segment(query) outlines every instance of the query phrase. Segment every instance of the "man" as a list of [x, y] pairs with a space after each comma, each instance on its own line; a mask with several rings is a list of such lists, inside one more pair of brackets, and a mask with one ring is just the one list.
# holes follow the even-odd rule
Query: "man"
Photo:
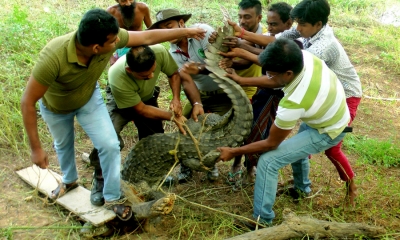
[[[252, 97], [253, 117], [253, 123], [251, 132], [245, 142], [247, 144], [257, 141], [266, 139], [276, 115], [276, 110], [280, 100], [283, 96], [283, 92], [279, 89], [263, 88], [258, 88], [256, 94]], [[257, 22], [259, 28], [255, 32], [248, 29], [255, 29], [254, 27], [248, 28], [249, 24], [245, 22], [243, 24], [241, 19], [253, 19], [256, 12], [261, 14], [261, 4], [254, 1], [244, 0], [238, 4], [242, 7], [239, 12], [239, 23], [241, 27], [248, 31], [260, 34], [274, 35], [282, 31], [289, 29], [293, 25], [289, 15], [292, 8], [289, 4], [282, 2], [271, 5], [268, 9], [266, 24], [268, 24], [268, 32], [261, 31], [261, 25]], [[262, 76], [257, 57], [257, 61], [250, 68], [258, 68], [259, 73], [253, 74], [247, 70], [237, 71], [235, 65], [233, 66], [236, 72], [235, 77], [232, 75], [228, 75], [240, 84], [244, 88], [255, 85], [246, 85], [242, 83], [247, 79]], [[231, 167], [231, 172], [228, 173], [228, 183], [233, 184], [240, 184], [242, 176], [242, 166], [241, 162], [242, 156], [237, 156]], [[255, 178], [257, 162], [259, 156], [254, 154], [245, 155], [245, 164], [247, 171], [247, 182], [254, 182]], [[238, 46], [234, 46], [233, 51], [223, 55], [227, 57], [232, 56], [236, 53], [244, 52], [247, 49], [252, 52], [257, 54], [261, 53], [262, 49], [259, 45], [252, 47], [248, 44], [241, 44]], [[242, 9], [252, 3], [254, 4], [253, 8]], [[245, 58], [240, 58], [246, 61], [250, 61]], [[256, 19], [260, 21], [262, 17]], [[247, 10], [247, 13], [242, 13]], [[236, 57], [240, 57], [238, 54]], [[225, 68], [226, 66], [221, 66]]]
[[140, 2], [136, 2], [136, 0], [116, 0], [117, 4], [112, 6], [107, 9], [107, 11], [114, 16], [117, 20], [120, 27], [121, 28], [131, 31], [142, 31], [142, 23], [144, 22], [148, 29], [152, 24], [150, 16], [150, 11], [147, 4]]
[[[180, 101], [181, 80], [178, 71], [178, 67], [169, 52], [160, 44], [149, 46], [145, 45], [131, 48], [127, 54], [118, 59], [116, 63], [110, 67], [108, 74], [109, 84], [111, 91], [107, 93], [107, 107], [120, 143], [120, 149], [122, 150], [124, 146], [124, 142], [120, 134], [126, 124], [133, 121], [138, 130], [139, 140], [155, 133], [164, 133], [162, 120], [173, 120], [183, 134], [186, 134], [182, 124], [185, 119], [182, 115], [182, 109]], [[104, 181], [100, 164], [97, 150], [94, 149], [90, 155], [91, 164], [95, 167], [95, 175], [91, 195], [91, 202], [95, 205], [101, 205], [104, 203], [103, 190]], [[160, 89], [156, 84], [161, 72], [168, 76], [169, 84], [172, 90], [173, 98], [169, 108], [174, 110], [174, 113], [160, 109], [159, 110], [157, 101]], [[192, 81], [183, 81], [182, 84], [185, 92], [191, 103], [200, 102], [200, 97], [197, 89]], [[197, 119], [197, 115], [205, 113], [200, 104], [194, 113], [194, 118]], [[173, 179], [167, 179], [169, 183]]]
[[264, 35], [274, 36], [277, 34], [289, 29], [292, 27], [293, 23], [292, 19], [290, 17], [290, 13], [292, 9], [292, 6], [284, 2], [280, 2], [273, 4], [268, 7], [267, 18], [266, 22], [268, 27], [268, 34]]
[[[148, 6], [144, 3], [137, 2], [134, 0], [115, 0], [118, 4], [111, 6], [106, 10], [117, 19], [118, 24], [120, 28], [131, 31], [142, 31], [142, 23], [144, 22], [147, 27], [151, 26], [152, 22], [151, 23], [150, 12]], [[93, 176], [91, 192], [91, 200], [92, 204], [97, 205], [103, 205], [104, 199], [102, 192], [103, 190], [104, 180], [101, 173], [101, 169], [97, 151], [98, 150], [94, 149], [89, 156], [91, 166], [95, 167], [95, 171]], [[123, 47], [125, 48], [116, 49], [115, 53], [110, 57], [110, 65], [112, 66], [120, 57], [124, 55], [129, 51], [130, 47]], [[108, 82], [105, 91], [108, 99], [111, 96], [108, 102], [113, 101], [111, 91]], [[124, 145], [123, 141], [120, 137], [118, 131], [117, 133], [120, 143], [120, 148], [122, 149]]]
[[[253, 217], [265, 224], [271, 224], [275, 216], [272, 209], [276, 195], [279, 170], [288, 164], [292, 165], [295, 189], [307, 194], [311, 191], [308, 177], [309, 169], [309, 163], [308, 158], [309, 154], [316, 154], [338, 144], [346, 134], [342, 132], [346, 127], [350, 119], [350, 115], [346, 103], [345, 93], [341, 84], [334, 73], [330, 70], [322, 60], [307, 52], [301, 50], [292, 40], [280, 39], [268, 45], [264, 51], [259, 57], [260, 62], [266, 70], [266, 75], [269, 79], [271, 86], [282, 87], [285, 95], [280, 102], [275, 121], [271, 128], [270, 133], [267, 139], [256, 142], [237, 148], [217, 148], [221, 152], [220, 159], [226, 161], [237, 155], [243, 154], [262, 153], [257, 166], [257, 172], [254, 193], [254, 208]], [[295, 126], [299, 119], [303, 121], [297, 135], [285, 140]]]
[[[185, 117], [193, 116], [198, 112], [198, 108], [202, 106], [205, 112], [210, 112], [222, 115], [231, 109], [232, 105], [230, 98], [223, 91], [208, 75], [209, 72], [205, 69], [205, 56], [204, 52], [207, 48], [209, 35], [215, 30], [207, 24], [196, 24], [188, 28], [198, 27], [206, 30], [206, 37], [202, 40], [198, 40], [188, 37], [178, 38], [170, 41], [170, 53], [180, 68], [179, 72], [182, 80], [194, 81], [200, 93], [201, 102], [197, 102], [190, 104], [186, 104], [183, 111]], [[156, 15], [157, 22], [152, 25], [149, 29], [163, 29], [186, 28], [185, 24], [192, 14], [181, 14], [177, 9], [165, 9], [158, 12]], [[186, 182], [192, 175], [191, 169], [181, 164], [181, 169], [178, 175], [178, 182]], [[218, 177], [218, 170], [215, 166], [207, 175], [208, 179], [214, 182]]]
[[[254, 42], [261, 45], [266, 45], [278, 38], [297, 39], [302, 36], [302, 44], [305, 50], [315, 55], [324, 61], [328, 66], [337, 76], [345, 89], [347, 105], [350, 111], [351, 118], [350, 125], [355, 118], [358, 106], [360, 104], [362, 93], [361, 83], [358, 75], [354, 67], [351, 63], [343, 47], [334, 35], [333, 31], [327, 23], [330, 12], [330, 8], [329, 3], [325, 0], [303, 0], [292, 9], [291, 14], [291, 18], [298, 23], [296, 27], [278, 34], [274, 37], [268, 36], [256, 36], [252, 33], [246, 31], [242, 34], [240, 26], [235, 26], [235, 35], [243, 35], [246, 40]], [[336, 146], [327, 150], [325, 154], [335, 166], [342, 180], [345, 181], [346, 189], [346, 202], [353, 206], [355, 205], [354, 199], [357, 195], [357, 188], [354, 181], [354, 173], [350, 164], [347, 158], [342, 151], [341, 142]], [[231, 22], [232, 27], [237, 24]]]
[[[137, 2], [134, 0], [116, 0], [117, 4], [112, 6], [107, 9], [107, 11], [114, 16], [117, 20], [120, 27], [121, 28], [131, 31], [142, 31], [142, 23], [144, 22], [147, 28], [151, 26], [152, 22], [150, 16], [150, 11], [148, 7], [145, 3]], [[114, 64], [117, 59], [125, 54], [130, 48], [124, 48], [122, 49], [117, 49], [117, 50], [110, 60], [110, 65]]]
[[[357, 109], [362, 97], [362, 91], [360, 79], [354, 67], [351, 63], [343, 47], [334, 35], [333, 31], [327, 23], [330, 12], [330, 8], [329, 3], [325, 0], [304, 0], [296, 5], [291, 13], [291, 17], [298, 23], [297, 28], [283, 32], [281, 37], [292, 39], [299, 37], [303, 37], [303, 44], [306, 50], [321, 58], [336, 75], [341, 82], [345, 91], [347, 105], [350, 112], [351, 119], [349, 123], [350, 125], [356, 116]], [[354, 173], [350, 164], [347, 158], [341, 149], [342, 141], [335, 146], [325, 151], [325, 154], [335, 166], [341, 178], [345, 183], [346, 187], [346, 199], [348, 204], [355, 206], [354, 200], [357, 194], [357, 188], [354, 181]]]
[[29, 140], [32, 152], [30, 160], [40, 168], [47, 168], [49, 164], [47, 154], [41, 146], [37, 128], [36, 104], [39, 100], [41, 114], [47, 125], [54, 139], [54, 145], [63, 175], [61, 184], [51, 193], [51, 198], [55, 199], [60, 197], [77, 186], [78, 173], [76, 167], [74, 145], [74, 120], [75, 116], [82, 127], [91, 139], [95, 148], [99, 149], [99, 155], [104, 177], [104, 197], [107, 204], [119, 217], [125, 220], [132, 215], [131, 209], [119, 202], [121, 196], [120, 181], [120, 163], [119, 142], [114, 130], [98, 86], [97, 81], [106, 66], [111, 55], [116, 48], [146, 44], [153, 44], [183, 36], [198, 37], [203, 37], [204, 33], [203, 29], [195, 29], [161, 30], [153, 32], [135, 32], [119, 29], [116, 19], [104, 10], [98, 9], [89, 10], [83, 17], [77, 31], [65, 35], [54, 39], [47, 44], [42, 51], [30, 77], [21, 101], [21, 107], [24, 124]]
[[[267, 30], [260, 23], [262, 16], [261, 2], [258, 0], [243, 0], [238, 4], [239, 8], [238, 18], [239, 20], [239, 25], [244, 29], [251, 32], [259, 34], [264, 34]], [[257, 77], [261, 76], [261, 67], [254, 64], [247, 60], [238, 58], [232, 59], [227, 58], [228, 62], [225, 63], [225, 67], [231, 67], [235, 69], [238, 75], [245, 77]], [[224, 44], [230, 47], [238, 47], [243, 46], [243, 48], [249, 47], [261, 48], [258, 46], [241, 40], [236, 37], [227, 37], [230, 41]], [[251, 100], [257, 89], [254, 87], [246, 86], [242, 87], [249, 99]]]

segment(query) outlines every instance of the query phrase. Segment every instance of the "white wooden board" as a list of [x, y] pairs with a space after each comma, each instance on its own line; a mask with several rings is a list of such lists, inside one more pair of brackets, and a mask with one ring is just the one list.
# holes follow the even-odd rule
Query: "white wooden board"
[[[86, 221], [90, 222], [95, 226], [99, 226], [110, 220], [114, 219], [116, 216], [114, 212], [101, 207], [93, 206], [90, 201], [90, 191], [83, 187], [79, 186], [56, 200], [56, 202], [70, 211], [79, 216]], [[56, 189], [58, 185], [57, 179], [61, 183], [61, 176], [53, 171], [45, 169], [41, 169], [35, 165], [31, 167], [26, 168], [16, 172], [21, 178], [33, 187], [38, 189], [41, 192], [48, 196], [50, 196], [52, 190]]]

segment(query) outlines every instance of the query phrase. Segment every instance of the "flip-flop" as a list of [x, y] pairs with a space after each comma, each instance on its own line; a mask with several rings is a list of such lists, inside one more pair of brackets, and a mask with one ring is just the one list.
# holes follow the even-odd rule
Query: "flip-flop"
[[61, 197], [73, 189], [77, 188], [79, 186], [78, 183], [75, 182], [70, 184], [66, 184], [61, 182], [60, 183], [56, 189], [51, 192], [50, 198], [54, 200], [55, 199], [57, 199]]
[[231, 185], [236, 185], [237, 182], [241, 180], [243, 171], [241, 169], [233, 173], [232, 172], [228, 172], [227, 181], [228, 184]]

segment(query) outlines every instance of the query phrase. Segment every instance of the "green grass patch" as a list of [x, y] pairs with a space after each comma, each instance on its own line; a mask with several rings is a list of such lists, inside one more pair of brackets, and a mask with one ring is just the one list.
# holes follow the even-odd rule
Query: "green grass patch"
[[348, 135], [344, 140], [344, 144], [349, 151], [355, 153], [360, 157], [357, 159], [363, 163], [373, 164], [387, 167], [398, 166], [400, 165], [400, 149], [390, 140], [378, 140], [370, 138], [363, 136], [352, 135]]

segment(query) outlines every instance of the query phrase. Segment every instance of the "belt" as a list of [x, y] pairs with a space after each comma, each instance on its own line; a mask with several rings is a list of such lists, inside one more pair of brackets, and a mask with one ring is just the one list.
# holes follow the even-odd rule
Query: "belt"
[[349, 126], [346, 126], [342, 132], [343, 133], [349, 132], [353, 132], [353, 128]]
[[211, 91], [199, 91], [201, 95], [211, 96], [215, 95], [224, 94], [226, 93], [222, 90], [224, 89], [217, 89], [219, 90]]

